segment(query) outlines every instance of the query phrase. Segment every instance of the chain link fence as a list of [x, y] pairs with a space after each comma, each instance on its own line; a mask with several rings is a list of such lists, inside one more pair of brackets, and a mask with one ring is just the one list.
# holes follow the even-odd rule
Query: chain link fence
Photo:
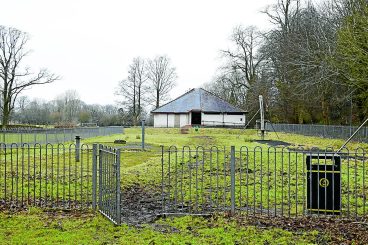
[[[307, 136], [314, 136], [318, 137], [329, 138], [346, 139], [350, 137], [358, 128], [357, 126], [351, 126], [353, 127], [348, 126], [326, 125], [302, 124], [274, 124], [266, 123], [266, 130], [271, 131], [290, 133], [297, 134], [301, 134]], [[368, 142], [368, 127], [363, 127], [356, 135], [353, 139], [353, 141]]]
[[100, 136], [103, 136], [115, 134], [120, 134], [124, 133], [124, 127], [120, 126], [110, 126], [111, 127], [77, 128], [65, 128], [43, 129], [16, 129], [0, 130], [0, 143], [3, 143], [9, 145], [13, 143], [20, 145], [24, 143], [33, 144], [45, 144], [49, 143], [51, 144], [55, 144], [73, 141], [75, 140], [75, 136], [80, 136], [82, 139]]

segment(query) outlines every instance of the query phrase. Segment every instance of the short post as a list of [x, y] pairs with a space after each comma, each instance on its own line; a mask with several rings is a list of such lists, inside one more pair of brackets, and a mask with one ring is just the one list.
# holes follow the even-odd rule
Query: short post
[[142, 150], [146, 149], [145, 148], [145, 120], [143, 119], [141, 123], [142, 123]]
[[231, 160], [230, 164], [231, 176], [231, 215], [234, 215], [235, 213], [235, 146], [231, 146]]
[[93, 210], [96, 210], [97, 204], [97, 168], [98, 148], [98, 144], [94, 143], [93, 146], [93, 151], [92, 170], [92, 206]]
[[261, 140], [264, 140], [265, 130], [264, 112], [263, 101], [263, 96], [261, 95], [259, 95], [260, 111], [261, 123], [260, 127], [261, 133]]
[[80, 141], [81, 137], [79, 136], [75, 136], [76, 145], [75, 148], [75, 161], [78, 162], [80, 161]]

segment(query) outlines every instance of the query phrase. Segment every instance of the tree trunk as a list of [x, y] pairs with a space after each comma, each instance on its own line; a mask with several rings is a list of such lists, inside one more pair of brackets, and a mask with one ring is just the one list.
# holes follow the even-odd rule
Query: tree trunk
[[156, 90], [156, 110], [159, 106], [159, 101], [160, 95], [159, 90]]
[[328, 103], [323, 96], [322, 101], [322, 110], [323, 122], [324, 124], [329, 125], [329, 107]]
[[132, 104], [133, 108], [132, 108], [133, 110], [133, 126], [136, 126], [137, 124], [136, 108], [136, 82], [134, 78], [133, 91], [133, 106]]
[[10, 115], [10, 111], [8, 107], [7, 102], [4, 106], [2, 117], [2, 129], [8, 128], [7, 127], [9, 123]]
[[137, 122], [139, 118], [140, 120], [141, 118], [141, 83], [138, 87], [137, 102], [138, 102], [137, 115]]

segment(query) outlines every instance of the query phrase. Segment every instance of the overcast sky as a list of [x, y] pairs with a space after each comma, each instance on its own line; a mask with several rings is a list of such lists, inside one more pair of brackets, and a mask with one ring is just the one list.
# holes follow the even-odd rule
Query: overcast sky
[[108, 0], [102, 1], [80, 0], [0, 0], [1, 6], [0, 25], [15, 27], [30, 34], [31, 39], [27, 45], [33, 51], [25, 62], [35, 70], [44, 67], [61, 76], [62, 80], [49, 85], [34, 87], [24, 93], [29, 96], [51, 100], [64, 91], [70, 89], [77, 90], [82, 100], [88, 103], [108, 104], [119, 100], [113, 95], [119, 81], [126, 77], [128, 67], [134, 57], [152, 58], [157, 55], [165, 54], [169, 56], [178, 73], [177, 87], [171, 93], [172, 99], [183, 93], [189, 88], [198, 87], [211, 80], [220, 64], [219, 50], [231, 47], [229, 36], [236, 25], [255, 25], [264, 30], [270, 26], [266, 16], [260, 12], [268, 5], [276, 2], [271, 0], [125, 0]]

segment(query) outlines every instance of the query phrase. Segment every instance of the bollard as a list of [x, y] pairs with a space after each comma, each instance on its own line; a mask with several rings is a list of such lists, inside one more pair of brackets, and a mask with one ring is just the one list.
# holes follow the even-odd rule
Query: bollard
[[146, 149], [145, 148], [145, 120], [142, 120], [142, 150]]
[[75, 136], [76, 143], [75, 150], [75, 161], [78, 162], [80, 161], [80, 143], [81, 137], [79, 136]]

